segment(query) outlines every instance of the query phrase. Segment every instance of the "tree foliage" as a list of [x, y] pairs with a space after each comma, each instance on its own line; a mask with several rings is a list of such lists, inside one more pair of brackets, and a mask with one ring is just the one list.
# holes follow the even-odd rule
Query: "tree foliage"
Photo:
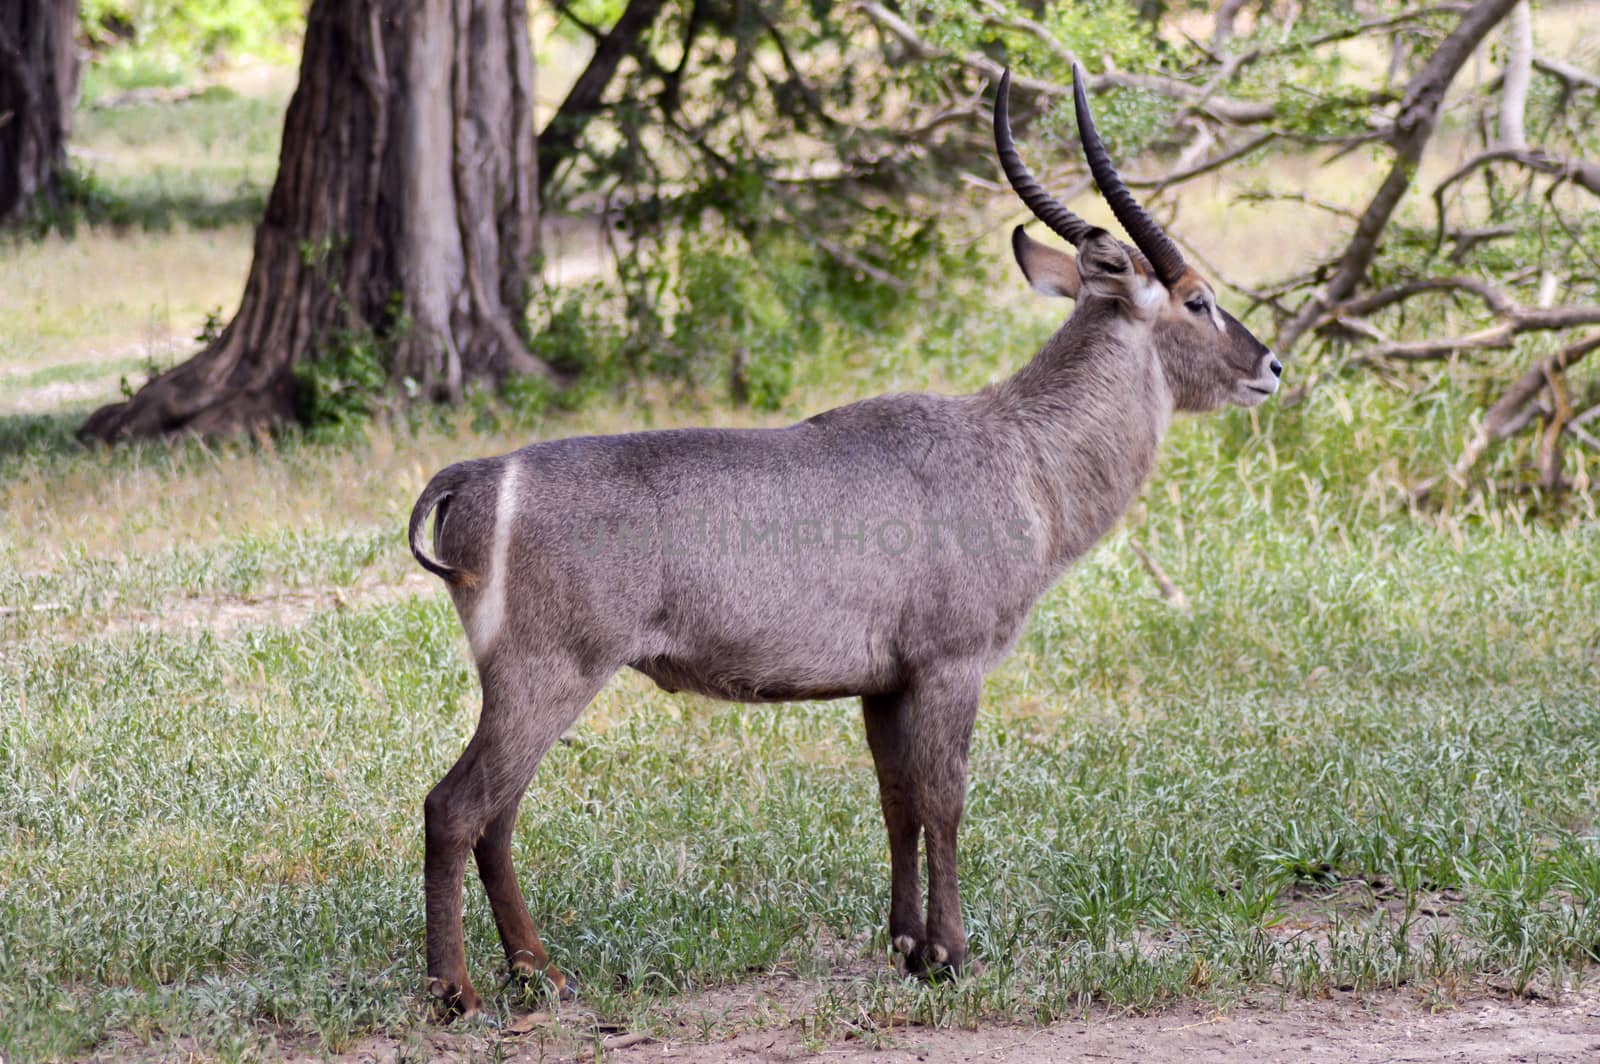
[[105, 53], [123, 49], [160, 65], [174, 75], [232, 55], [285, 55], [305, 26], [307, 0], [80, 0], [79, 15], [80, 36], [92, 47]]

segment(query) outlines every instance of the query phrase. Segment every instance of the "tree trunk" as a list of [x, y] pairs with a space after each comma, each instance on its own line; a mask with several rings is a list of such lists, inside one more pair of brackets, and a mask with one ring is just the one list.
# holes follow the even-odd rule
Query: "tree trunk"
[[24, 218], [38, 205], [59, 199], [60, 177], [66, 161], [65, 148], [71, 113], [77, 89], [78, 64], [75, 37], [78, 0], [8, 0], [0, 9], [0, 224], [12, 224]]
[[299, 83], [287, 113], [279, 171], [255, 240], [254, 258], [238, 312], [219, 338], [187, 362], [153, 379], [129, 401], [101, 408], [83, 425], [81, 436], [105, 441], [179, 433], [226, 434], [287, 421], [300, 415], [302, 392], [295, 366], [355, 337], [381, 353], [392, 383], [408, 382], [424, 397], [455, 401], [467, 379], [503, 380], [509, 374], [550, 372], [526, 350], [520, 331], [538, 239], [532, 68], [524, 0], [314, 0], [309, 16]]

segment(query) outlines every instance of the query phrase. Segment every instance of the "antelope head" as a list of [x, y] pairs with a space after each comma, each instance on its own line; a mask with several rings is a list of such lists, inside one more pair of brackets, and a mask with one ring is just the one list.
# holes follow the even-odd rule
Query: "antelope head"
[[1044, 294], [1107, 304], [1117, 316], [1147, 331], [1148, 341], [1159, 361], [1177, 410], [1206, 411], [1228, 404], [1254, 407], [1276, 391], [1283, 368], [1272, 352], [1219, 304], [1211, 284], [1186, 263], [1181, 251], [1133, 197], [1112, 164], [1093, 123], [1085, 92], [1086, 77], [1081, 67], [1074, 65], [1074, 101], [1081, 142], [1094, 182], [1133, 243], [1130, 247], [1080, 218], [1043, 190], [1022, 162], [1012, 140], [1008, 119], [1009, 71], [1003, 74], [996, 96], [994, 123], [996, 146], [1003, 169], [1014, 190], [1039, 220], [1075, 247], [1077, 258], [1031, 239], [1019, 225], [1013, 233], [1013, 249], [1020, 268], [1034, 289]]

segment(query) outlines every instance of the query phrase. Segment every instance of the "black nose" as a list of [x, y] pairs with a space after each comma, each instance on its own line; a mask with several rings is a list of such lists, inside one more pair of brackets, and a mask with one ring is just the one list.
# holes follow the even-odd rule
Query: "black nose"
[[1281, 363], [1275, 358], [1270, 361], [1269, 368], [1273, 375], [1281, 378], [1283, 367]]

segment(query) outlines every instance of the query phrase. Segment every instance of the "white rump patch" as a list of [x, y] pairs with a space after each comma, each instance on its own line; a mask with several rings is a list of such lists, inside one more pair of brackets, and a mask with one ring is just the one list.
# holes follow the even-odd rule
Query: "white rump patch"
[[519, 470], [515, 460], [509, 460], [504, 468], [497, 499], [493, 539], [490, 555], [488, 579], [473, 605], [471, 617], [466, 627], [470, 646], [475, 659], [481, 662], [497, 640], [505, 619], [507, 567], [512, 522], [515, 512]]

